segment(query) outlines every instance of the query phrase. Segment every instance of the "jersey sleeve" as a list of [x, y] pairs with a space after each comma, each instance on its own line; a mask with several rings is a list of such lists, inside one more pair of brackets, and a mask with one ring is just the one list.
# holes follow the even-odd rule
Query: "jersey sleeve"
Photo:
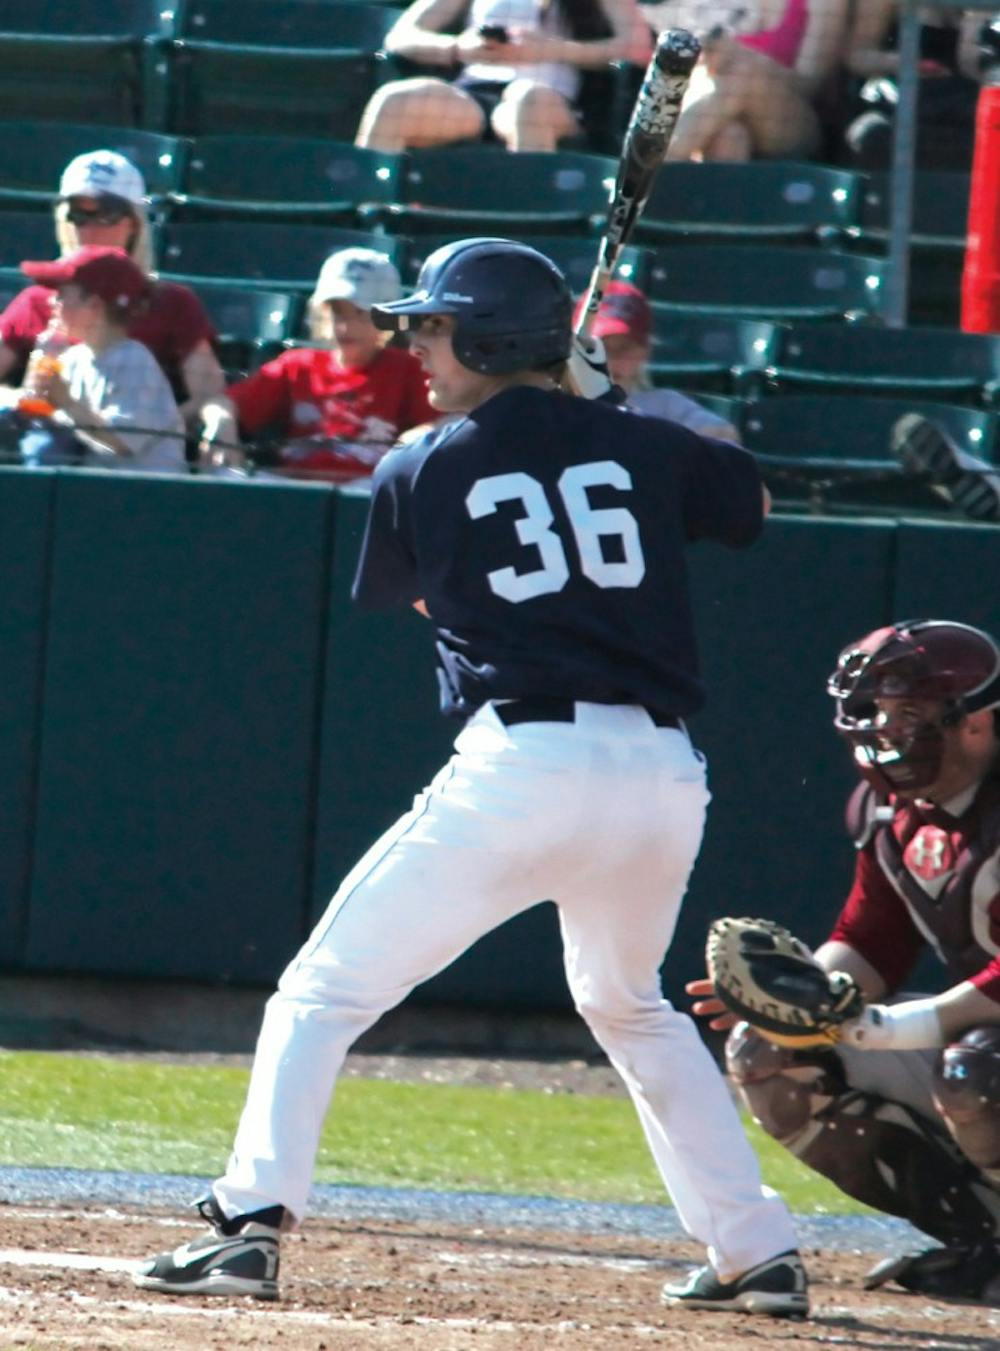
[[191, 287], [175, 282], [170, 288], [170, 305], [172, 324], [178, 358], [182, 362], [202, 342], [212, 343], [216, 337], [216, 332], [202, 301]]
[[17, 355], [20, 360], [27, 360], [38, 336], [48, 321], [53, 293], [38, 286], [30, 286], [17, 293], [0, 315], [0, 340]]
[[852, 887], [828, 940], [843, 942], [860, 954], [882, 977], [890, 991], [897, 990], [915, 965], [925, 945], [923, 937], [915, 926], [904, 902], [878, 865], [873, 844], [869, 843], [858, 853]]
[[236, 406], [240, 427], [252, 435], [273, 422], [286, 427], [290, 420], [291, 402], [291, 385], [286, 354], [263, 365], [252, 375], [228, 387], [227, 394]]
[[410, 515], [410, 448], [389, 453], [378, 465], [373, 473], [371, 502], [352, 592], [352, 599], [364, 609], [390, 609], [422, 600]]
[[731, 443], [704, 436], [675, 425], [670, 428], [676, 448], [682, 459], [683, 514], [686, 537], [692, 541], [704, 538], [714, 539], [731, 547], [745, 547], [759, 536], [764, 520], [762, 487], [755, 459], [749, 452]]

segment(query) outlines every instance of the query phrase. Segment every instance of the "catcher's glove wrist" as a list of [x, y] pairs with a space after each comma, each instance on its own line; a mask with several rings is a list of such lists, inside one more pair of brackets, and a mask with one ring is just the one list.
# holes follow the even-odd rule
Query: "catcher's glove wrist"
[[945, 1045], [945, 1039], [934, 999], [908, 1001], [898, 1006], [869, 1005], [856, 1017], [850, 1019], [843, 1025], [842, 1034], [844, 1043], [863, 1050], [910, 1050], [936, 1048]]
[[846, 972], [826, 972], [814, 958], [808, 947], [782, 926], [771, 921], [748, 918], [723, 918], [711, 924], [706, 951], [707, 966], [718, 999], [724, 1006], [772, 1042], [797, 1048], [838, 1043], [844, 1023], [862, 1013], [863, 1000], [859, 987]]

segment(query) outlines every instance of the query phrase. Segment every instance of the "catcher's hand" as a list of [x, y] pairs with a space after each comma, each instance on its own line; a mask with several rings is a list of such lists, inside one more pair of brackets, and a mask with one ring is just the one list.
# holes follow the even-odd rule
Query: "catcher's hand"
[[706, 949], [707, 966], [717, 999], [730, 1011], [745, 1020], [764, 1037], [779, 1044], [797, 1048], [838, 1043], [843, 1023], [862, 1012], [863, 996], [855, 981], [844, 972], [827, 972], [816, 961], [808, 947], [781, 925], [768, 920], [748, 918], [723, 918], [711, 924]]

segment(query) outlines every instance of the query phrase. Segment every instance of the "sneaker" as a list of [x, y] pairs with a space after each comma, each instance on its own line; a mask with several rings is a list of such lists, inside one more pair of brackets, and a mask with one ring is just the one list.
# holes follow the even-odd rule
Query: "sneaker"
[[709, 1265], [695, 1270], [683, 1285], [664, 1285], [662, 1296], [665, 1303], [672, 1306], [767, 1314], [772, 1316], [805, 1317], [809, 1312], [807, 1275], [797, 1250], [788, 1250], [750, 1269], [730, 1282], [722, 1282]]
[[994, 1306], [1000, 1304], [1000, 1243], [995, 1240], [983, 1243], [932, 1247], [918, 1253], [883, 1259], [867, 1274], [863, 1282], [864, 1288], [871, 1291], [892, 1281], [910, 1292], [940, 1299], [954, 1299]]
[[935, 423], [918, 414], [911, 413], [903, 416], [894, 424], [891, 435], [891, 446], [907, 473], [929, 479], [932, 489], [971, 518], [979, 520], [1000, 520], [1000, 474], [987, 462], [959, 449]]
[[151, 1259], [133, 1276], [134, 1283], [142, 1288], [170, 1294], [203, 1294], [228, 1296], [246, 1295], [267, 1300], [278, 1299], [279, 1239], [284, 1211], [282, 1206], [275, 1206], [227, 1220], [213, 1194], [196, 1203], [201, 1215], [213, 1226], [210, 1233]]

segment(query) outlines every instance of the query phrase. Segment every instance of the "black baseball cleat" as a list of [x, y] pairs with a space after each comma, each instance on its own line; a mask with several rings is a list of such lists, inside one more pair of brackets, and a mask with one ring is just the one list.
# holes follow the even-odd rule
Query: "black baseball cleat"
[[201, 1215], [213, 1226], [210, 1232], [172, 1251], [158, 1254], [133, 1275], [134, 1284], [142, 1288], [168, 1294], [194, 1294], [228, 1296], [246, 1296], [266, 1300], [278, 1299], [279, 1241], [284, 1211], [280, 1204], [228, 1220], [212, 1194], [196, 1203]]
[[919, 414], [909, 413], [897, 420], [891, 432], [891, 447], [906, 472], [926, 479], [936, 493], [972, 519], [987, 521], [1000, 520], [1000, 475], [996, 467], [958, 448], [938, 425]]
[[992, 1240], [985, 1242], [932, 1247], [917, 1253], [884, 1259], [868, 1272], [863, 1281], [864, 1288], [871, 1291], [892, 1281], [906, 1290], [932, 1298], [976, 1303], [994, 1307], [1000, 1305], [1000, 1241]]
[[730, 1282], [722, 1282], [710, 1266], [705, 1266], [692, 1272], [685, 1283], [677, 1285], [668, 1284], [663, 1287], [662, 1298], [670, 1306], [765, 1314], [778, 1317], [805, 1317], [809, 1311], [807, 1276], [798, 1251], [791, 1249], [755, 1266]]

